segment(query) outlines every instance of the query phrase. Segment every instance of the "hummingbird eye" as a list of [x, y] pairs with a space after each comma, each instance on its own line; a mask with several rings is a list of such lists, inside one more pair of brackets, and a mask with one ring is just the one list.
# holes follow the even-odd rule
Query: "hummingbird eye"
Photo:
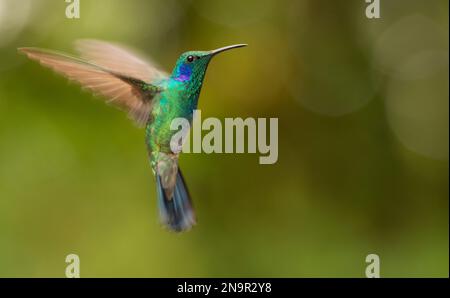
[[190, 62], [194, 61], [194, 57], [195, 56], [189, 55], [186, 60], [189, 62]]

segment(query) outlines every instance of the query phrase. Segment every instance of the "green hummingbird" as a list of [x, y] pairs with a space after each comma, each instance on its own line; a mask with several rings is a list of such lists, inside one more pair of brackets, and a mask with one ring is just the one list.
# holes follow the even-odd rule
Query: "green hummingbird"
[[158, 204], [161, 223], [169, 229], [178, 232], [188, 230], [196, 223], [195, 214], [187, 187], [178, 165], [179, 151], [175, 152], [171, 149], [171, 140], [176, 131], [171, 130], [171, 121], [176, 118], [185, 118], [192, 124], [193, 112], [197, 107], [198, 100], [206, 71], [210, 61], [215, 55], [224, 51], [245, 46], [247, 44], [238, 44], [224, 47], [210, 51], [191, 51], [183, 53], [178, 59], [171, 74], [163, 72], [152, 62], [144, 59], [129, 49], [117, 44], [96, 40], [78, 40], [75, 45], [80, 55], [78, 58], [62, 53], [43, 49], [26, 47], [17, 49], [22, 53], [72, 80], [80, 83], [82, 87], [102, 96], [106, 102], [126, 111], [138, 126], [146, 128], [146, 145], [148, 150], [152, 171], [156, 178]]

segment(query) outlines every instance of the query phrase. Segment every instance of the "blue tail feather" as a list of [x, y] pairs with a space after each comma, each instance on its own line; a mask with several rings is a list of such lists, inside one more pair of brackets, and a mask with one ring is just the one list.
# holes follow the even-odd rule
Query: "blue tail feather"
[[157, 185], [157, 192], [160, 217], [161, 223], [171, 230], [178, 232], [188, 230], [196, 223], [194, 210], [192, 204], [185, 182], [180, 170], [178, 169], [174, 192], [172, 198], [168, 198], [162, 186], [160, 175], [156, 175]]

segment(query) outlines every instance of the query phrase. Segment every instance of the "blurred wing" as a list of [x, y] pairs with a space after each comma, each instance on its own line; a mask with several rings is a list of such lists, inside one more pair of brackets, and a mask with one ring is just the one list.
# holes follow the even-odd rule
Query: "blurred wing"
[[90, 39], [83, 39], [76, 42], [76, 48], [79, 52], [82, 59], [110, 70], [150, 83], [159, 80], [167, 78], [170, 75], [158, 69], [158, 67], [153, 62], [143, 58], [132, 50], [121, 45], [113, 44], [108, 42]]
[[72, 80], [76, 81], [81, 84], [83, 88], [89, 89], [95, 93], [100, 94], [106, 97], [106, 102], [111, 104], [129, 113], [130, 118], [134, 119], [139, 126], [145, 125], [151, 112], [153, 98], [157, 93], [161, 91], [159, 87], [148, 84], [144, 81], [137, 78], [130, 77], [119, 72], [115, 72], [97, 65], [60, 53], [36, 48], [20, 48], [19, 50], [27, 55], [30, 59], [35, 60]]

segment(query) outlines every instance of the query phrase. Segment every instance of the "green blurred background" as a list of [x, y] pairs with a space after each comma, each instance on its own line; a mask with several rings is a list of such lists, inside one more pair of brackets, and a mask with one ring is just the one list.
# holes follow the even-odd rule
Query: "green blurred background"
[[[380, 255], [382, 277], [449, 276], [448, 165], [448, 100], [448, 0], [381, 1], [381, 19], [369, 19], [365, 17], [366, 2], [361, 0], [279, 1], [274, 0], [180, 1], [157, 1], [81, 0], [81, 19], [65, 18], [66, 3], [62, 0], [0, 0], [0, 277], [64, 277], [65, 256], [73, 252], [81, 257], [81, 277], [364, 277], [366, 255], [373, 253]], [[180, 53], [187, 50], [207, 50], [234, 43], [248, 43], [249, 47], [220, 55], [210, 64], [199, 104], [203, 117], [279, 117], [279, 161], [273, 165], [260, 165], [256, 154], [184, 154], [180, 160], [197, 210], [198, 225], [188, 233], [174, 234], [162, 229], [158, 224], [154, 182], [144, 144], [144, 132], [134, 127], [123, 113], [105, 105], [74, 84], [18, 54], [16, 47], [35, 46], [71, 52], [72, 42], [79, 38], [95, 38], [119, 42], [141, 49], [169, 71]]]

